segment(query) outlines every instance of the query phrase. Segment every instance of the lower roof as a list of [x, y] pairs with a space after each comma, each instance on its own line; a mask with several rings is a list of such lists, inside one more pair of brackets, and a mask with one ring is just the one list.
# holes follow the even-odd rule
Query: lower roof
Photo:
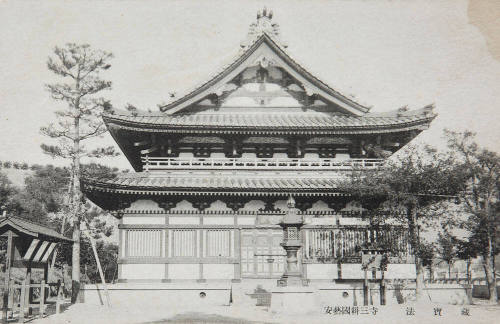
[[190, 174], [160, 174], [152, 172], [141, 172], [133, 174], [123, 174], [116, 178], [110, 180], [86, 179], [82, 180], [82, 189], [85, 193], [94, 192], [101, 192], [121, 194], [146, 194], [161, 195], [190, 193], [197, 194], [267, 194], [277, 193], [284, 194], [292, 192], [296, 194], [305, 193], [321, 193], [331, 195], [342, 195], [335, 192], [337, 177], [316, 176], [312, 177], [299, 177], [291, 175], [279, 175], [275, 174], [264, 177], [257, 172], [243, 175], [233, 174], [229, 175], [220, 173]]

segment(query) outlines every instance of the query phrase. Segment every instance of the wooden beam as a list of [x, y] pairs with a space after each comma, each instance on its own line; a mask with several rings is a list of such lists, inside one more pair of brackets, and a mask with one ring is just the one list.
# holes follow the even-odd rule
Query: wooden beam
[[93, 237], [89, 234], [88, 230], [83, 232], [87, 235], [88, 239], [89, 238], [96, 262], [101, 280], [104, 287], [107, 303], [107, 307], [111, 307], [110, 299], [109, 297], [109, 293], [107, 287], [99, 258], [97, 253], [95, 241]]

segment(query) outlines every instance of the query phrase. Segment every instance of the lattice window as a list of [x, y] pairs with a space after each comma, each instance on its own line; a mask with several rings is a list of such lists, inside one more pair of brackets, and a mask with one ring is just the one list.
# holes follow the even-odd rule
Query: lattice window
[[297, 227], [288, 227], [287, 231], [288, 233], [288, 239], [291, 240], [298, 240], [299, 238], [299, 233], [297, 229]]
[[173, 230], [172, 233], [173, 257], [194, 257], [196, 254], [196, 230]]
[[365, 243], [367, 237], [365, 229], [346, 229], [316, 230], [308, 230], [306, 236], [306, 242], [305, 257], [309, 259], [318, 259], [329, 260], [334, 258], [338, 258], [360, 256], [361, 248]]
[[161, 230], [151, 229], [153, 230], [127, 230], [127, 251], [129, 257], [161, 257]]
[[326, 259], [334, 257], [334, 253], [335, 249], [334, 246], [335, 242], [334, 237], [334, 231], [330, 230], [309, 230], [307, 234], [306, 258], [317, 259], [325, 258]]
[[231, 244], [230, 240], [231, 238], [229, 230], [207, 230], [206, 233], [207, 237], [206, 242], [206, 249], [208, 257], [230, 257], [230, 244]]

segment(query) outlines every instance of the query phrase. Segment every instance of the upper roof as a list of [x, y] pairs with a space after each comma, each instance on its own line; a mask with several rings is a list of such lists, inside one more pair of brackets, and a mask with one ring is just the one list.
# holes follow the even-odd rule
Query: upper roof
[[295, 79], [301, 83], [308, 95], [316, 94], [352, 115], [361, 115], [368, 112], [370, 108], [358, 103], [337, 91], [312, 74], [294, 59], [286, 50], [286, 45], [280, 40], [279, 26], [271, 21], [273, 16], [272, 11], [265, 10], [257, 14], [257, 21], [251, 24], [247, 39], [242, 43], [240, 52], [219, 70], [206, 80], [169, 103], [164, 105], [160, 105], [160, 110], [169, 114], [175, 113], [212, 94], [219, 94], [220, 88], [244, 70], [258, 61], [259, 65], [265, 68], [270, 64], [274, 64], [285, 70]]
[[[140, 156], [151, 149], [157, 149], [164, 144], [152, 143], [158, 139], [156, 134], [183, 134], [178, 137], [194, 134], [215, 134], [312, 135], [319, 134], [323, 136], [359, 134], [363, 135], [392, 133], [405, 133], [413, 137], [427, 128], [435, 116], [432, 105], [413, 111], [401, 109], [381, 114], [369, 113], [369, 108], [340, 93], [309, 72], [288, 54], [286, 44], [281, 40], [278, 25], [272, 22], [272, 12], [265, 10], [257, 14], [257, 21], [251, 24], [247, 39], [242, 43], [240, 53], [226, 65], [205, 81], [182, 96], [175, 97], [173, 101], [160, 107], [161, 113], [149, 113], [141, 111], [125, 111], [113, 110], [102, 116], [111, 134], [137, 172], [142, 168]], [[171, 135], [159, 137], [158, 143]]]
[[8, 228], [10, 227], [20, 232], [33, 237], [37, 237], [41, 236], [46, 239], [53, 241], [61, 241], [72, 242], [73, 240], [64, 236], [56, 231], [48, 227], [30, 221], [19, 217], [8, 216], [0, 218], [0, 232], [4, 232]]

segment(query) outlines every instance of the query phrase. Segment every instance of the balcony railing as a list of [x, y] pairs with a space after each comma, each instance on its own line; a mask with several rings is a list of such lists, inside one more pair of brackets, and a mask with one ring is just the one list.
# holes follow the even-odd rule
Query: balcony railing
[[374, 169], [382, 165], [384, 159], [350, 159], [346, 160], [328, 159], [318, 159], [314, 160], [298, 159], [255, 159], [233, 158], [196, 158], [188, 159], [176, 158], [154, 157], [142, 156], [143, 169], [146, 171], [153, 170], [167, 170], [178, 169], [201, 170], [214, 169], [263, 170], [336, 170], [340, 171], [345, 170], [347, 171], [359, 168], [366, 169]]

